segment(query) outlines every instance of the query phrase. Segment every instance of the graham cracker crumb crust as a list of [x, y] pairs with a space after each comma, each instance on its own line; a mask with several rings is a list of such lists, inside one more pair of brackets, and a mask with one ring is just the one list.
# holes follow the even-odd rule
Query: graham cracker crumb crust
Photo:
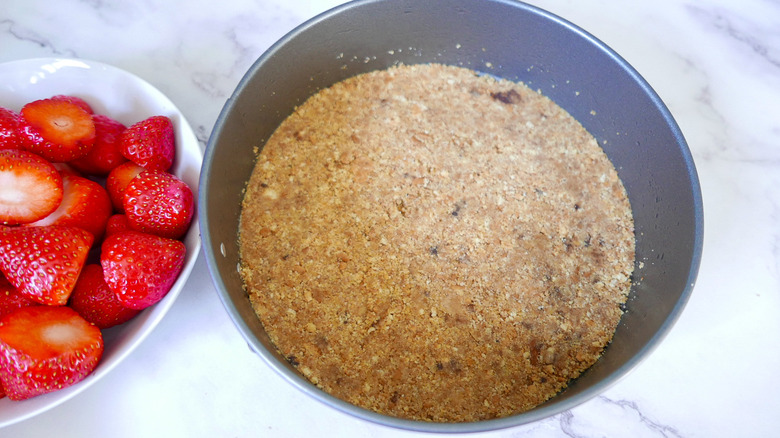
[[634, 261], [633, 221], [627, 195], [614, 168], [593, 137], [580, 124], [550, 100], [520, 84], [479, 75], [465, 68], [431, 64], [394, 67], [350, 78], [312, 96], [284, 121], [262, 149], [246, 189], [239, 231], [240, 271], [254, 309], [281, 354], [313, 383], [334, 396], [376, 412], [408, 419], [441, 422], [467, 422], [501, 417], [531, 409], [556, 394], [597, 360], [616, 329], [630, 287]]

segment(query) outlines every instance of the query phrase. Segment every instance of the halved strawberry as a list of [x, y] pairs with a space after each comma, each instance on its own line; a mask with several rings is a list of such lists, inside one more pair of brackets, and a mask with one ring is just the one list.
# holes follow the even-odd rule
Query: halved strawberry
[[122, 133], [121, 140], [122, 153], [126, 158], [147, 169], [167, 171], [173, 163], [175, 152], [175, 137], [173, 124], [169, 118], [164, 116], [153, 116], [132, 125]]
[[140, 310], [158, 302], [168, 293], [183, 267], [186, 248], [181, 241], [133, 231], [127, 231], [106, 237], [101, 247], [101, 265], [104, 271], [104, 277], [109, 288], [115, 293], [122, 304], [127, 307]]
[[0, 275], [0, 318], [21, 308], [39, 304], [18, 291], [3, 275]]
[[51, 97], [52, 100], [66, 101], [77, 105], [83, 109], [90, 114], [94, 114], [94, 111], [89, 103], [88, 103], [83, 99], [79, 97], [70, 95], [56, 95]]
[[94, 239], [92, 233], [76, 227], [54, 225], [42, 227], [0, 227], [0, 270], [12, 285], [25, 295], [38, 302], [49, 305], [65, 305], [75, 285]]
[[100, 329], [87, 321], [71, 308], [63, 306], [35, 306], [21, 309], [0, 319], [0, 378], [9, 398], [13, 400], [22, 400], [70, 386], [82, 380], [94, 370], [103, 354], [104, 344]]
[[107, 176], [112, 169], [129, 160], [122, 155], [120, 148], [120, 140], [121, 134], [126, 128], [123, 124], [109, 117], [102, 115], [93, 115], [93, 120], [95, 124], [96, 134], [94, 144], [91, 150], [84, 156], [71, 161], [70, 164], [80, 171], [90, 175]]
[[106, 225], [106, 231], [105, 236], [131, 230], [128, 220], [126, 215], [122, 214], [113, 214], [109, 219]]
[[41, 219], [56, 209], [63, 197], [63, 185], [61, 175], [49, 162], [37, 155], [23, 150], [6, 149], [0, 151], [0, 224], [13, 225], [31, 222]]
[[138, 175], [146, 170], [146, 169], [131, 161], [122, 164], [113, 169], [109, 174], [106, 180], [106, 188], [115, 210], [120, 213], [124, 212], [124, 191], [131, 181]]
[[31, 226], [66, 225], [79, 227], [92, 233], [96, 241], [100, 240], [104, 233], [108, 219], [113, 213], [112, 203], [106, 190], [98, 183], [83, 177], [66, 174], [62, 176], [63, 186], [63, 200], [54, 212], [39, 220], [25, 225]]
[[102, 267], [97, 264], [88, 264], [84, 268], [70, 298], [69, 305], [88, 321], [102, 329], [109, 328], [127, 322], [140, 312], [139, 310], [127, 308], [119, 301], [116, 294], [109, 289], [104, 279]]
[[36, 153], [50, 161], [59, 162], [66, 162], [85, 155], [92, 148], [95, 137], [95, 127], [91, 114], [76, 104], [65, 100], [43, 99], [28, 103], [22, 108], [18, 134], [23, 148]]
[[19, 149], [20, 147], [17, 133], [19, 122], [19, 115], [15, 112], [6, 108], [0, 107], [0, 149]]
[[124, 210], [131, 228], [140, 231], [174, 239], [180, 238], [187, 230], [192, 219], [194, 208], [194, 199], [192, 191], [187, 184], [174, 175], [166, 172], [149, 170], [141, 173], [129, 183], [124, 193]]

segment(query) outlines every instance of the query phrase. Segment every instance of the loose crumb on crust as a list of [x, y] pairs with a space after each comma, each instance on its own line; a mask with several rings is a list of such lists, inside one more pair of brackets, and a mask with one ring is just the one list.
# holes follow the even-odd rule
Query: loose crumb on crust
[[629, 289], [634, 261], [633, 221], [627, 196], [615, 170], [593, 137], [571, 116], [548, 99], [520, 84], [479, 75], [465, 68], [432, 64], [394, 67], [353, 77], [320, 92], [296, 109], [265, 144], [245, 191], [239, 234], [242, 278], [254, 309], [281, 354], [314, 384], [335, 396], [362, 407], [391, 416], [435, 422], [466, 422], [495, 418], [526, 411], [551, 398], [596, 361], [616, 330]]

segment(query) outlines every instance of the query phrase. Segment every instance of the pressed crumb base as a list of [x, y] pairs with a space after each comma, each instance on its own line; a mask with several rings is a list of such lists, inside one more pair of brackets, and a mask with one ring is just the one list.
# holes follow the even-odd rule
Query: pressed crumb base
[[361, 407], [392, 416], [434, 422], [465, 422], [501, 417], [531, 409], [553, 396], [596, 361], [613, 336], [628, 293], [634, 258], [633, 222], [627, 196], [613, 166], [591, 135], [567, 113], [546, 98], [520, 84], [479, 76], [467, 69], [435, 64], [397, 67], [356, 76], [319, 92], [302, 105], [280, 126], [262, 150], [246, 190], [239, 233], [241, 273], [255, 311], [278, 349], [303, 375], [328, 393]]

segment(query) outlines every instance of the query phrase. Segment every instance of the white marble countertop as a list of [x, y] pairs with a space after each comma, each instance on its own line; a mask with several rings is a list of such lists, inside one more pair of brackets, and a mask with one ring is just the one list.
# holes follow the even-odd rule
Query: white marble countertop
[[[691, 148], [701, 180], [705, 211], [704, 251], [698, 282], [683, 315], [660, 347], [626, 377], [599, 396], [571, 410], [533, 424], [482, 434], [487, 437], [549, 436], [554, 437], [691, 437], [774, 436], [780, 423], [780, 196], [780, 2], [761, 0], [662, 0], [628, 4], [618, 0], [534, 0], [530, 3], [566, 18], [595, 35], [627, 59], [657, 91], [678, 121]], [[367, 423], [335, 411], [292, 388], [251, 352], [221, 306], [201, 255], [184, 292], [153, 334], [110, 374], [73, 399], [38, 416], [0, 430], [2, 437], [38, 437], [56, 431], [59, 437], [237, 437], [266, 436], [379, 437], [420, 435]], [[204, 148], [222, 105], [250, 65], [276, 40], [310, 17], [342, 2], [334, 0], [219, 0], [118, 1], [82, 0], [4, 0], [0, 13], [0, 62], [36, 57], [67, 56], [99, 61], [125, 69], [149, 81], [169, 96], [189, 120]]]

